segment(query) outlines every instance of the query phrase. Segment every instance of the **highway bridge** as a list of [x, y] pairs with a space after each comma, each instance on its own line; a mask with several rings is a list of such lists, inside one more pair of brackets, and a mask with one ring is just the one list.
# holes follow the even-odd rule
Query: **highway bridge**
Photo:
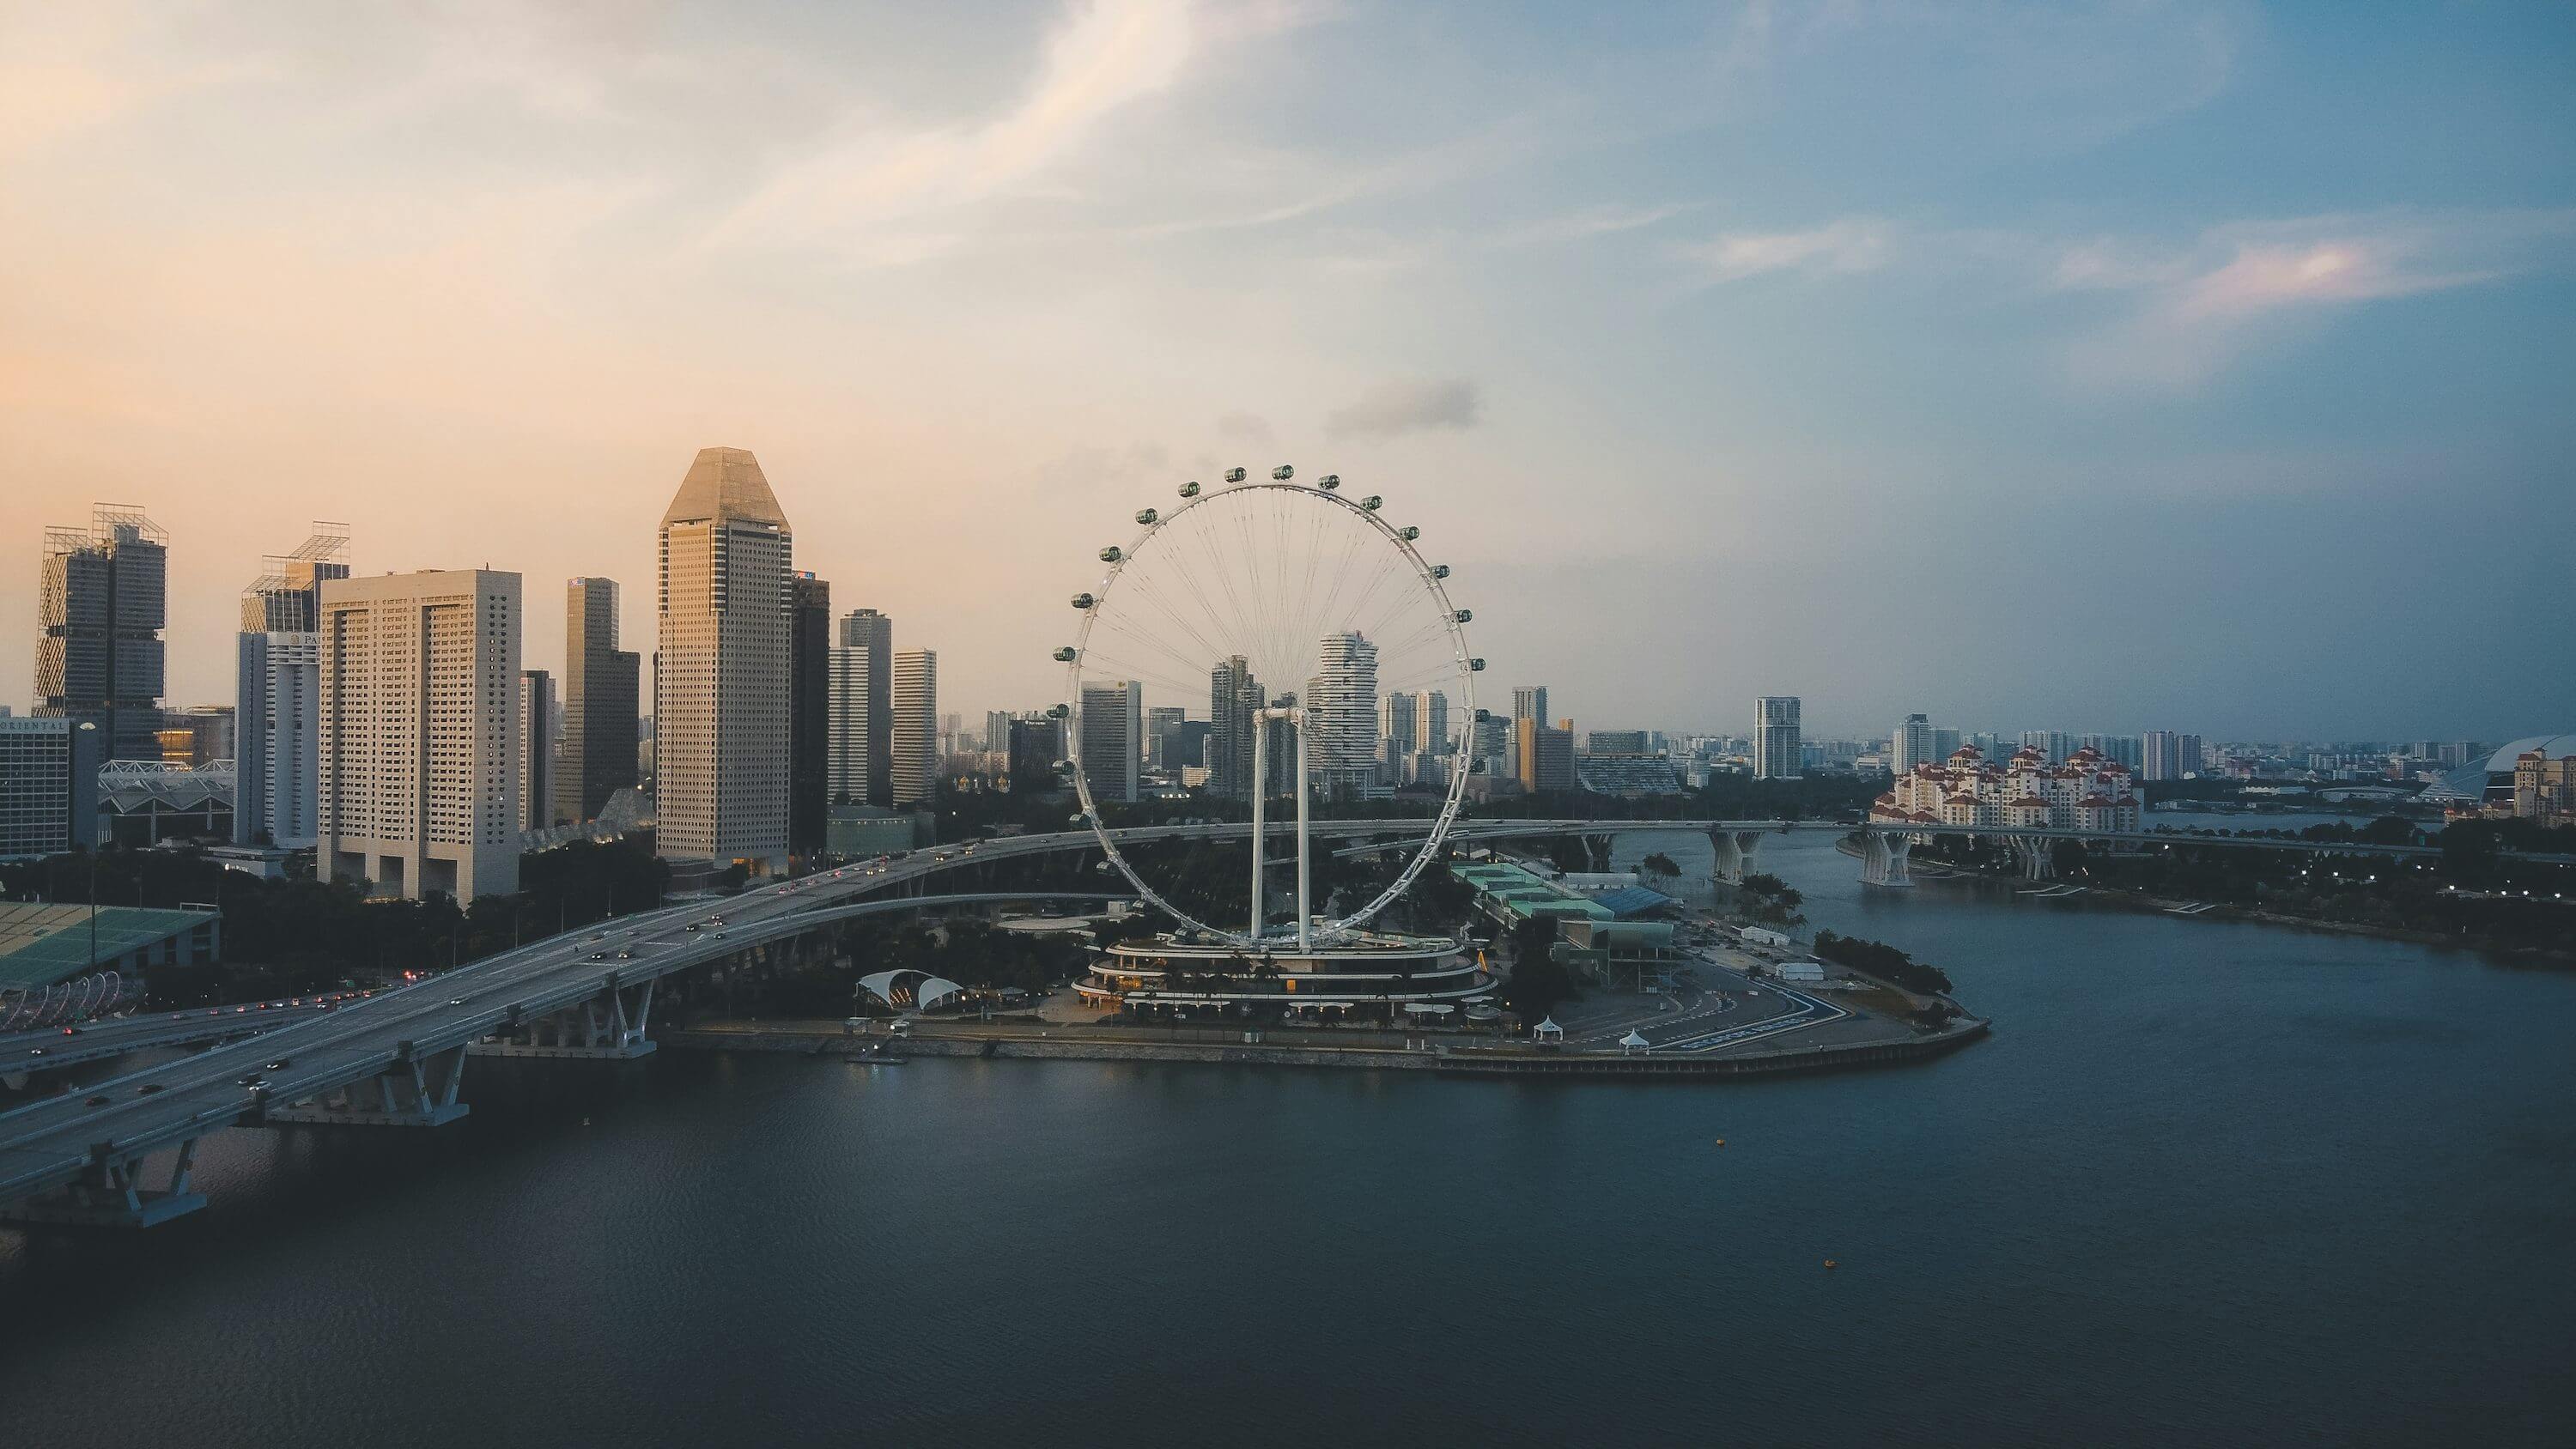
[[[1066, 898], [1099, 901], [1105, 893], [991, 890], [921, 895], [930, 877], [1014, 859], [1099, 849], [1087, 830], [946, 846], [756, 887], [719, 902], [686, 904], [612, 920], [488, 957], [427, 980], [316, 1011], [291, 1007], [264, 1013], [272, 1030], [226, 1041], [251, 1016], [131, 1020], [88, 1032], [121, 1049], [215, 1039], [210, 1049], [0, 1113], [0, 1221], [148, 1226], [203, 1205], [190, 1186], [195, 1145], [208, 1131], [267, 1122], [431, 1127], [466, 1114], [458, 1088], [470, 1051], [620, 1060], [652, 1050], [646, 1031], [656, 981], [839, 921], [879, 912]], [[1631, 833], [1703, 833], [1719, 846], [1719, 872], [1740, 867], [1761, 836], [1784, 830], [1854, 831], [1852, 824], [1796, 821], [1547, 820], [1472, 821], [1453, 832], [1463, 842], [1574, 834], [1605, 862], [1610, 836]], [[2432, 849], [2141, 834], [2119, 838], [2147, 845], [2187, 843], [2379, 856], [2429, 854]], [[1420, 837], [1426, 821], [1316, 821], [1315, 837], [1368, 842]], [[1249, 825], [1200, 823], [1120, 829], [1120, 843], [1246, 838]], [[2094, 834], [1997, 828], [1957, 833], [2099, 840]], [[146, 1185], [146, 1162], [167, 1168], [158, 1185]]]
[[358, 999], [359, 993], [333, 992], [286, 1001], [191, 1008], [174, 1012], [147, 1012], [89, 1022], [70, 1032], [57, 1028], [0, 1035], [0, 1084], [14, 1090], [24, 1087], [31, 1075], [148, 1049], [184, 1046], [258, 1034], [334, 1007], [340, 1001]]

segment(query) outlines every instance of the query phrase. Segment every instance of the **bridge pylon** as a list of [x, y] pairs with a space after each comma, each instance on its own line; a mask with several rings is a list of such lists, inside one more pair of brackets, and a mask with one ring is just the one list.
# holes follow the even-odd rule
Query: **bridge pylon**
[[1717, 880], [1736, 885], [1741, 885], [1753, 856], [1766, 832], [1757, 830], [1740, 830], [1720, 828], [1708, 831], [1714, 855], [1713, 875]]
[[646, 1034], [655, 983], [651, 978], [633, 986], [622, 985], [616, 972], [608, 974], [599, 993], [558, 1010], [522, 1021], [515, 1019], [493, 1038], [469, 1044], [468, 1053], [478, 1056], [561, 1059], [630, 1060], [654, 1053], [658, 1046]]
[[2056, 877], [2053, 842], [2046, 839], [2016, 838], [2011, 841], [2011, 849], [2019, 864], [2023, 878], [2034, 882], [2052, 880]]
[[1911, 887], [1912, 883], [1908, 861], [1914, 837], [1911, 833], [1865, 829], [1861, 832], [1862, 880], [1864, 884], [1895, 888]]
[[140, 1228], [153, 1226], [206, 1206], [206, 1198], [191, 1187], [197, 1138], [190, 1136], [181, 1142], [164, 1188], [145, 1187], [147, 1152], [119, 1151], [113, 1142], [96, 1144], [79, 1180], [59, 1189], [0, 1207], [0, 1224]]
[[306, 1100], [267, 1108], [262, 1115], [265, 1122], [286, 1124], [436, 1127], [468, 1115], [470, 1106], [457, 1100], [466, 1051], [463, 1045], [420, 1053], [407, 1041], [399, 1045], [397, 1059], [377, 1074], [320, 1092]]

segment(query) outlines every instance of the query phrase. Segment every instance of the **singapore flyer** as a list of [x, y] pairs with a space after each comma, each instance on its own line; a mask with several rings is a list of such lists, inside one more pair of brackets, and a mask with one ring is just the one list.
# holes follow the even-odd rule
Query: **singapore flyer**
[[[1066, 751], [1083, 812], [1109, 860], [1145, 900], [1181, 925], [1173, 943], [1301, 961], [1386, 949], [1399, 938], [1363, 931], [1440, 853], [1466, 784], [1477, 672], [1465, 631], [1472, 615], [1449, 597], [1449, 569], [1422, 553], [1420, 527], [1389, 517], [1386, 501], [1325, 474], [1308, 482], [1285, 465], [1256, 480], [1234, 467], [1218, 482], [1184, 482], [1096, 552], [1104, 571], [1070, 601], [1078, 616], [1072, 642], [1056, 651], [1066, 668]], [[1211, 803], [1248, 811], [1252, 844], [1243, 914], [1194, 914], [1123, 849], [1111, 821], [1138, 797], [1150, 721], [1169, 731], [1205, 719], [1195, 789]], [[1430, 829], [1390, 883], [1360, 899], [1312, 899], [1314, 808], [1386, 800], [1401, 794], [1430, 810]]]

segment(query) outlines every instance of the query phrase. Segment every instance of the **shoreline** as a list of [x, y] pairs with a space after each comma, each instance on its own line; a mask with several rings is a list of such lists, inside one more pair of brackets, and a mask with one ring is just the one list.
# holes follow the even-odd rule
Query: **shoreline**
[[788, 1052], [861, 1061], [885, 1051], [887, 1059], [944, 1058], [1160, 1062], [1434, 1072], [1475, 1077], [1552, 1076], [1707, 1079], [1860, 1069], [1935, 1060], [1990, 1034], [1989, 1020], [1963, 1017], [1942, 1030], [1903, 1040], [1847, 1043], [1728, 1054], [1623, 1055], [1526, 1047], [1454, 1049], [1236, 1043], [1126, 1041], [1013, 1033], [966, 1035], [917, 1034], [905, 1038], [859, 1037], [810, 1026], [684, 1028], [655, 1033], [656, 1042], [675, 1049]]

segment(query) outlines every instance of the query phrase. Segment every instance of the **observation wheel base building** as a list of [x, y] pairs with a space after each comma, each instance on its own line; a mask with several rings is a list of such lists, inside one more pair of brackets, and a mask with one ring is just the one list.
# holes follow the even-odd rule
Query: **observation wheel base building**
[[1150, 1020], [1238, 1020], [1252, 1022], [1314, 1022], [1394, 1020], [1409, 1006], [1454, 1005], [1485, 994], [1496, 984], [1455, 938], [1355, 931], [1327, 943], [1300, 948], [1291, 939], [1252, 947], [1204, 933], [1180, 931], [1115, 944], [1096, 952], [1076, 990], [1087, 1004]]

